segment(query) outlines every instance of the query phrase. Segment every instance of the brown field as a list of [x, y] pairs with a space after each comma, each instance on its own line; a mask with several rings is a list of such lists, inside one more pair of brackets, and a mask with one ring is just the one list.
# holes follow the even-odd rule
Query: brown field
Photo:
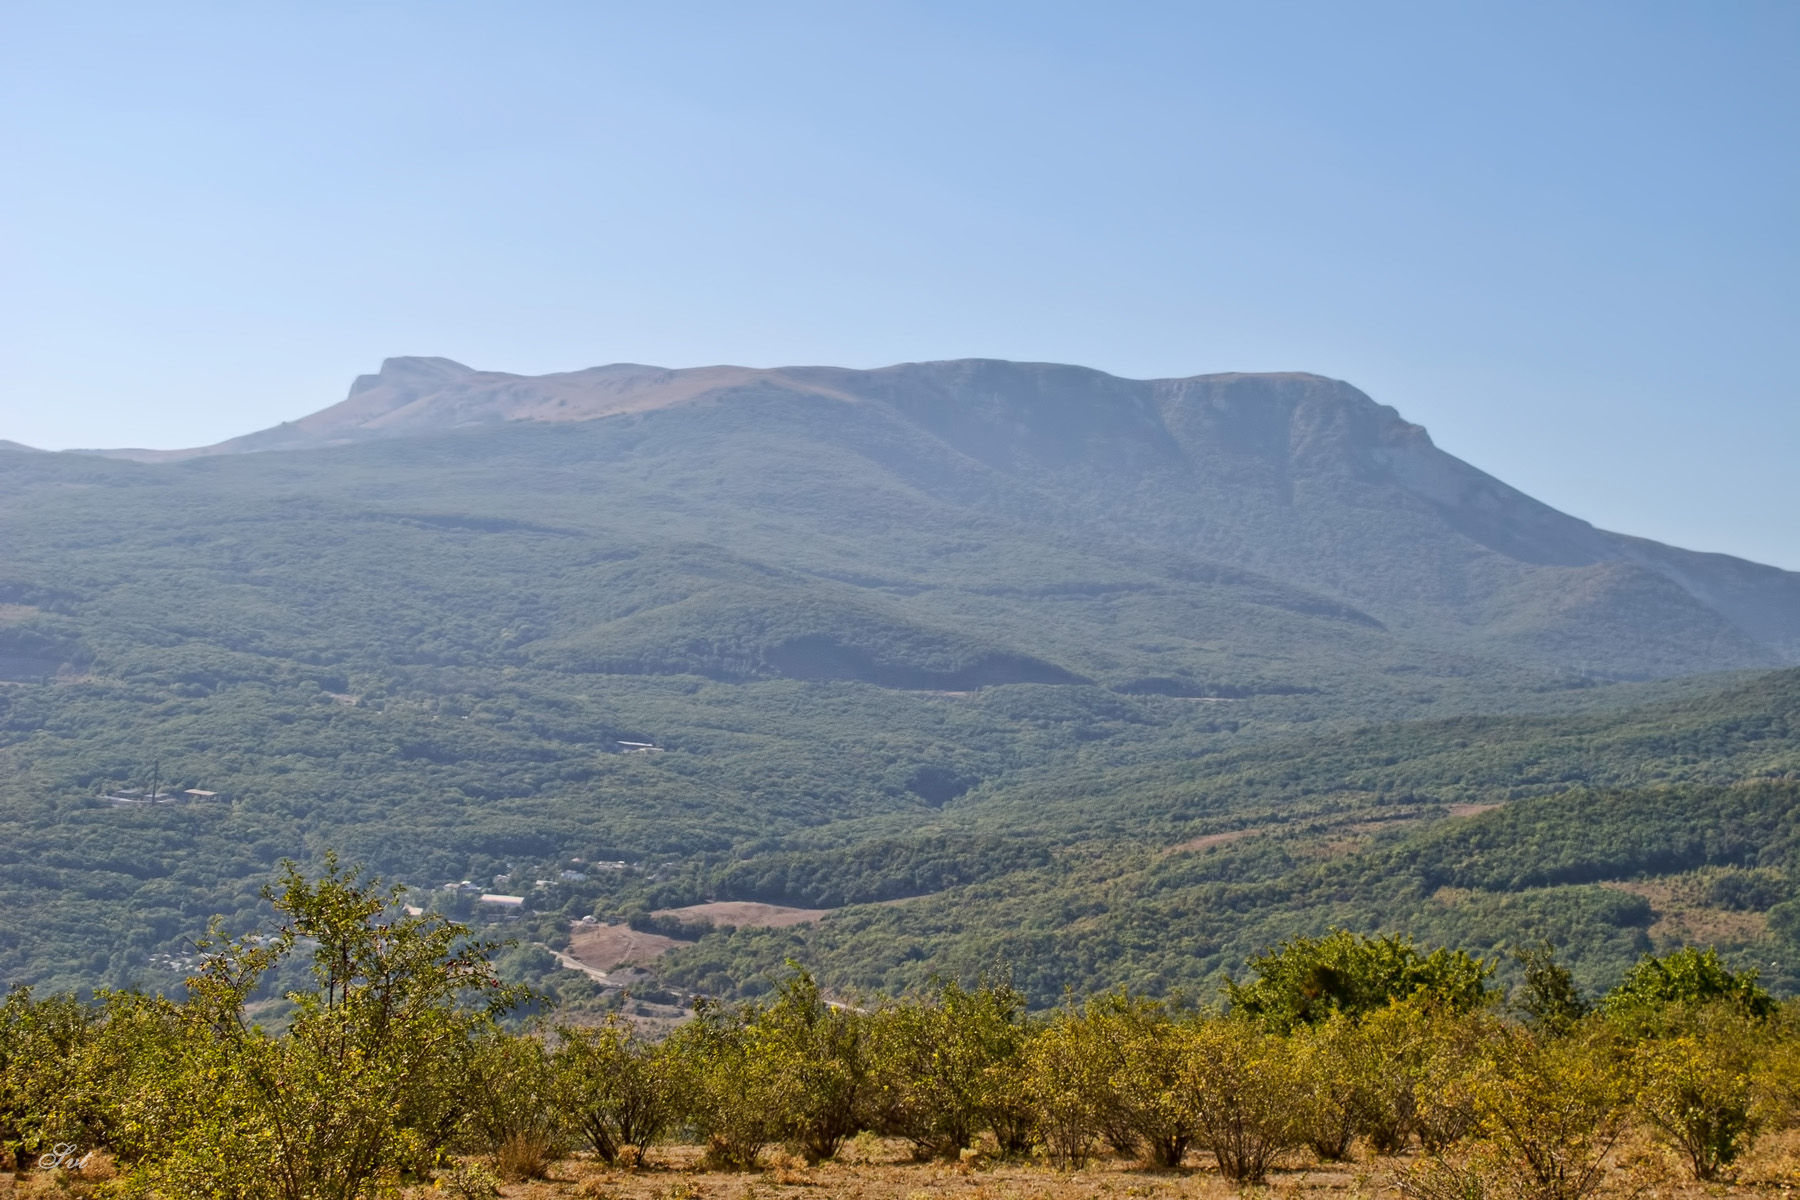
[[1707, 904], [1702, 895], [1702, 881], [1696, 875], [1654, 880], [1603, 882], [1600, 886], [1640, 895], [1650, 902], [1654, 920], [1648, 932], [1659, 953], [1681, 945], [1731, 947], [1745, 945], [1767, 934], [1767, 917], [1763, 913], [1726, 910]]
[[[1150, 1170], [1136, 1163], [1102, 1156], [1080, 1171], [1058, 1171], [1041, 1163], [995, 1162], [974, 1154], [965, 1162], [921, 1164], [907, 1161], [903, 1143], [866, 1137], [847, 1144], [840, 1161], [810, 1166], [777, 1150], [765, 1154], [763, 1171], [741, 1173], [700, 1170], [698, 1147], [658, 1147], [640, 1170], [612, 1169], [579, 1157], [557, 1162], [545, 1180], [511, 1183], [503, 1191], [508, 1200], [820, 1200], [1186, 1200], [1235, 1200], [1247, 1196], [1361, 1200], [1398, 1196], [1399, 1179], [1418, 1161], [1414, 1155], [1323, 1165], [1307, 1154], [1296, 1154], [1261, 1187], [1242, 1189], [1221, 1177], [1203, 1154], [1192, 1154], [1189, 1166], [1177, 1171]], [[1619, 1153], [1598, 1196], [1604, 1200], [1691, 1200], [1729, 1195], [1789, 1195], [1800, 1182], [1800, 1137], [1787, 1133], [1768, 1137], [1747, 1156], [1735, 1184], [1702, 1185], [1691, 1182], [1668, 1153], [1645, 1142], [1634, 1143]], [[440, 1194], [420, 1188], [419, 1200]]]
[[[624, 925], [583, 925], [578, 923], [571, 926], [571, 940], [566, 954], [587, 966], [605, 972], [622, 965], [639, 966], [651, 963], [672, 948], [685, 943], [659, 934], [634, 930]], [[777, 928], [816, 922], [829, 910], [795, 908], [750, 902], [714, 902], [680, 908], [659, 910], [652, 915], [689, 921], [704, 919], [718, 925]]]
[[633, 930], [624, 925], [611, 926], [607, 925], [584, 926], [578, 924], [572, 927], [568, 955], [589, 966], [606, 973], [619, 965], [640, 965], [654, 961], [670, 948], [682, 943], [661, 935]]
[[1499, 802], [1489, 802], [1487, 803], [1461, 803], [1449, 805], [1447, 811], [1451, 817], [1468, 817], [1503, 807]]
[[[1060, 1171], [1036, 1162], [996, 1162], [975, 1154], [958, 1163], [916, 1163], [906, 1160], [904, 1144], [865, 1136], [846, 1144], [839, 1161], [810, 1166], [775, 1149], [765, 1153], [761, 1171], [716, 1172], [700, 1169], [697, 1146], [655, 1147], [641, 1168], [610, 1168], [579, 1154], [551, 1163], [545, 1178], [508, 1182], [501, 1193], [508, 1200], [1090, 1200], [1242, 1200], [1245, 1196], [1271, 1200], [1372, 1200], [1399, 1195], [1399, 1180], [1419, 1161], [1414, 1154], [1339, 1164], [1323, 1164], [1296, 1153], [1259, 1187], [1241, 1189], [1221, 1177], [1202, 1153], [1191, 1156], [1189, 1166], [1177, 1171], [1155, 1170], [1104, 1155], [1079, 1171]], [[1787, 1131], [1763, 1138], [1741, 1163], [1736, 1182], [1706, 1185], [1691, 1182], [1669, 1152], [1642, 1140], [1634, 1141], [1617, 1151], [1595, 1200], [1691, 1200], [1727, 1196], [1791, 1196], [1800, 1183], [1800, 1131]], [[82, 1200], [102, 1193], [96, 1186], [116, 1176], [104, 1157], [83, 1175], [31, 1170], [0, 1174], [0, 1198]], [[400, 1193], [409, 1200], [446, 1200], [450, 1191], [417, 1185]]]
[[716, 925], [731, 925], [746, 927], [782, 928], [802, 924], [815, 923], [830, 910], [796, 908], [752, 902], [727, 902], [706, 903], [679, 908], [660, 910], [651, 915], [661, 917], [672, 917], [683, 920], [705, 919]]

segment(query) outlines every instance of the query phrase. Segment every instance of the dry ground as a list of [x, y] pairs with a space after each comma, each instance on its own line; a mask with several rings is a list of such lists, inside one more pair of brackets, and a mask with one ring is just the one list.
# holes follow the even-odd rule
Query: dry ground
[[[1209, 1166], [1190, 1166], [1179, 1171], [1154, 1171], [1133, 1163], [1103, 1156], [1081, 1171], [1058, 1171], [1039, 1163], [992, 1162], [978, 1156], [961, 1163], [914, 1163], [906, 1160], [904, 1143], [864, 1137], [847, 1145], [840, 1161], [810, 1167], [775, 1150], [766, 1154], [764, 1170], [740, 1173], [700, 1171], [698, 1147], [659, 1146], [641, 1169], [607, 1168], [581, 1155], [554, 1163], [545, 1179], [507, 1183], [502, 1192], [506, 1200], [1089, 1200], [1236, 1200], [1248, 1192], [1260, 1200], [1364, 1200], [1399, 1196], [1398, 1180], [1415, 1158], [1366, 1158], [1350, 1164], [1321, 1164], [1297, 1154], [1259, 1188], [1237, 1189]], [[1800, 1190], [1800, 1131], [1766, 1136], [1743, 1164], [1733, 1184], [1693, 1184], [1666, 1153], [1646, 1143], [1634, 1143], [1619, 1154], [1596, 1200], [1693, 1200], [1729, 1196], [1795, 1196]], [[0, 1174], [0, 1198], [7, 1200], [79, 1200], [106, 1194], [100, 1182], [114, 1173], [102, 1162], [85, 1177], [32, 1170]], [[446, 1189], [417, 1186], [406, 1191], [407, 1200], [454, 1200]]]
[[[652, 963], [670, 949], [683, 943], [663, 935], [634, 930], [624, 925], [585, 925], [575, 922], [571, 927], [571, 940], [566, 954], [591, 967], [606, 973], [621, 965], [642, 966]], [[817, 922], [828, 910], [796, 908], [750, 902], [715, 902], [659, 911], [651, 915], [686, 920], [705, 919], [716, 925], [779, 928]]]
[[566, 953], [583, 963], [606, 973], [621, 965], [640, 965], [652, 962], [670, 948], [681, 943], [661, 935], [633, 930], [624, 925], [600, 925], [586, 926], [577, 924], [571, 927], [571, 941]]
[[1203, 835], [1178, 844], [1170, 848], [1170, 852], [1192, 852], [1202, 850], [1212, 846], [1227, 844], [1245, 838], [1264, 834], [1266, 830], [1259, 828], [1246, 828], [1226, 832]]
[[[954, 1164], [909, 1162], [902, 1143], [865, 1139], [847, 1146], [842, 1161], [810, 1167], [777, 1151], [764, 1155], [768, 1166], [755, 1174], [699, 1171], [697, 1147], [660, 1147], [639, 1170], [609, 1169], [577, 1157], [556, 1164], [547, 1180], [507, 1184], [507, 1200], [1060, 1200], [1132, 1200], [1234, 1200], [1248, 1190], [1263, 1200], [1364, 1200], [1399, 1196], [1398, 1179], [1415, 1158], [1366, 1158], [1351, 1164], [1322, 1164], [1298, 1154], [1260, 1188], [1240, 1190], [1207, 1165], [1162, 1172], [1112, 1158], [1100, 1158], [1081, 1171], [1061, 1172], [1042, 1164], [975, 1161]], [[1622, 1152], [1599, 1196], [1603, 1200], [1687, 1200], [1734, 1195], [1794, 1196], [1800, 1189], [1800, 1134], [1786, 1133], [1765, 1138], [1742, 1166], [1735, 1184], [1694, 1184], [1664, 1152], [1647, 1144], [1636, 1144]], [[435, 1200], [443, 1194], [422, 1188], [416, 1200]]]
[[1659, 879], [1619, 882], [1604, 882], [1601, 886], [1640, 895], [1651, 903], [1654, 920], [1647, 932], [1658, 951], [1683, 945], [1730, 947], [1742, 946], [1762, 938], [1767, 932], [1766, 913], [1727, 910], [1707, 903], [1703, 895], [1705, 883], [1703, 876], [1687, 875]]
[[830, 910], [797, 908], [755, 902], [719, 901], [656, 911], [652, 916], [669, 917], [685, 920], [704, 919], [718, 926], [783, 928], [801, 924], [815, 923]]

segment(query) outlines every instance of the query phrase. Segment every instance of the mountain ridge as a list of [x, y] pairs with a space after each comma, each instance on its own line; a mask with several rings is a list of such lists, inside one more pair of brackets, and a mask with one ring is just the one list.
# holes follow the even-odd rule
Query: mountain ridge
[[516, 428], [636, 421], [716, 408], [719, 422], [765, 420], [773, 429], [822, 403], [831, 434], [804, 425], [801, 436], [825, 436], [904, 476], [915, 489], [959, 505], [1008, 508], [1015, 519], [1082, 528], [1248, 570], [1325, 595], [1447, 645], [1475, 641], [1606, 674], [1609, 645], [1637, 643], [1629, 676], [1800, 663], [1800, 573], [1610, 532], [1555, 509], [1437, 447], [1425, 429], [1345, 382], [1305, 372], [1206, 374], [1174, 379], [1130, 380], [1081, 366], [974, 359], [899, 364], [867, 371], [825, 366], [664, 368], [623, 363], [537, 377], [475, 370], [444, 358], [400, 357], [357, 379], [343, 401], [293, 422], [192, 450], [87, 452], [153, 464], [276, 451], [306, 451]]

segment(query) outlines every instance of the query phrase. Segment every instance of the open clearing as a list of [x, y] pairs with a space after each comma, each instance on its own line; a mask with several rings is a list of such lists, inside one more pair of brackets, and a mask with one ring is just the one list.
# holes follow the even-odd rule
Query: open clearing
[[[650, 964], [674, 947], [688, 944], [664, 935], [632, 929], [625, 925], [576, 925], [571, 926], [571, 940], [565, 954], [592, 969], [605, 973], [621, 965], [640, 966]], [[816, 922], [830, 910], [797, 908], [751, 902], [716, 902], [657, 911], [651, 915], [692, 922], [703, 919], [717, 926], [780, 928]]]
[[611, 926], [607, 925], [584, 926], [578, 924], [572, 928], [567, 954], [589, 967], [606, 972], [620, 965], [642, 965], [653, 961], [671, 948], [682, 943], [662, 935], [634, 930], [624, 925]]
[[673, 918], [685, 921], [706, 920], [717, 926], [782, 928], [802, 924], [815, 923], [830, 910], [797, 908], [753, 902], [714, 902], [657, 911], [652, 916]]

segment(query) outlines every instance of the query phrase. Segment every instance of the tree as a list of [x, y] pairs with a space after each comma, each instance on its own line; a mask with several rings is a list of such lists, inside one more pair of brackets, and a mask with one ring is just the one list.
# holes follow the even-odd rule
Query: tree
[[972, 991], [953, 981], [940, 981], [926, 1002], [887, 1004], [873, 1014], [869, 1032], [874, 1072], [870, 1099], [873, 1124], [883, 1132], [909, 1140], [919, 1157], [956, 1157], [985, 1128], [993, 1130], [1002, 1153], [1023, 1153], [1033, 1133], [1033, 1117], [1023, 1080], [1023, 1056], [1028, 1033], [1023, 995], [1005, 983], [984, 982]]
[[1196, 1099], [1198, 1141], [1213, 1153], [1224, 1177], [1240, 1184], [1260, 1184], [1279, 1155], [1303, 1142], [1304, 1132], [1301, 1120], [1304, 1097], [1298, 1062], [1287, 1039], [1240, 1017], [1204, 1018], [1187, 1027], [1185, 1060]]
[[659, 1140], [680, 1112], [684, 1098], [674, 1056], [660, 1046], [641, 1040], [627, 1022], [615, 1015], [599, 1028], [566, 1028], [559, 1031], [558, 1044], [551, 1057], [557, 1106], [599, 1159], [609, 1165], [616, 1164], [629, 1147], [641, 1151]]
[[[170, 1011], [179, 1035], [142, 1064], [138, 1180], [151, 1189], [188, 1196], [279, 1197], [283, 1200], [353, 1200], [373, 1194], [402, 1171], [427, 1167], [442, 1143], [411, 1118], [440, 1106], [444, 1098], [419, 1094], [456, 1087], [443, 1068], [458, 1062], [473, 1036], [520, 997], [491, 971], [491, 945], [469, 943], [466, 929], [434, 916], [390, 916], [400, 897], [327, 856], [322, 877], [311, 882], [285, 862], [279, 890], [265, 887], [264, 895], [285, 918], [272, 935], [209, 939], [200, 973], [188, 981], [189, 999]], [[261, 980], [284, 956], [303, 944], [311, 945], [311, 987], [287, 994], [294, 1007], [289, 1029], [277, 1037], [252, 1022], [246, 1007]]]
[[1442, 1007], [1464, 1011], [1481, 1006], [1492, 999], [1486, 983], [1495, 967], [1462, 952], [1440, 948], [1427, 955], [1419, 952], [1410, 939], [1392, 935], [1372, 938], [1335, 928], [1323, 937], [1290, 939], [1246, 964], [1257, 974], [1248, 984], [1229, 979], [1224, 987], [1233, 1012], [1253, 1018], [1281, 1032], [1328, 1019], [1334, 1012], [1359, 1016], [1424, 992]]
[[1757, 983], [1758, 973], [1753, 969], [1735, 973], [1724, 966], [1713, 948], [1684, 947], [1660, 958], [1646, 954], [1627, 974], [1624, 980], [1601, 1000], [1602, 1011], [1629, 1024], [1655, 1023], [1674, 1009], [1696, 1009], [1714, 1002], [1724, 1002], [1755, 1018], [1767, 1018], [1777, 1011], [1776, 1001]]
[[1532, 1027], [1554, 1034], [1568, 1033], [1592, 1008], [1582, 995], [1570, 972], [1556, 961], [1552, 945], [1546, 940], [1535, 947], [1514, 952], [1514, 958], [1523, 970], [1523, 979], [1515, 1005]]

